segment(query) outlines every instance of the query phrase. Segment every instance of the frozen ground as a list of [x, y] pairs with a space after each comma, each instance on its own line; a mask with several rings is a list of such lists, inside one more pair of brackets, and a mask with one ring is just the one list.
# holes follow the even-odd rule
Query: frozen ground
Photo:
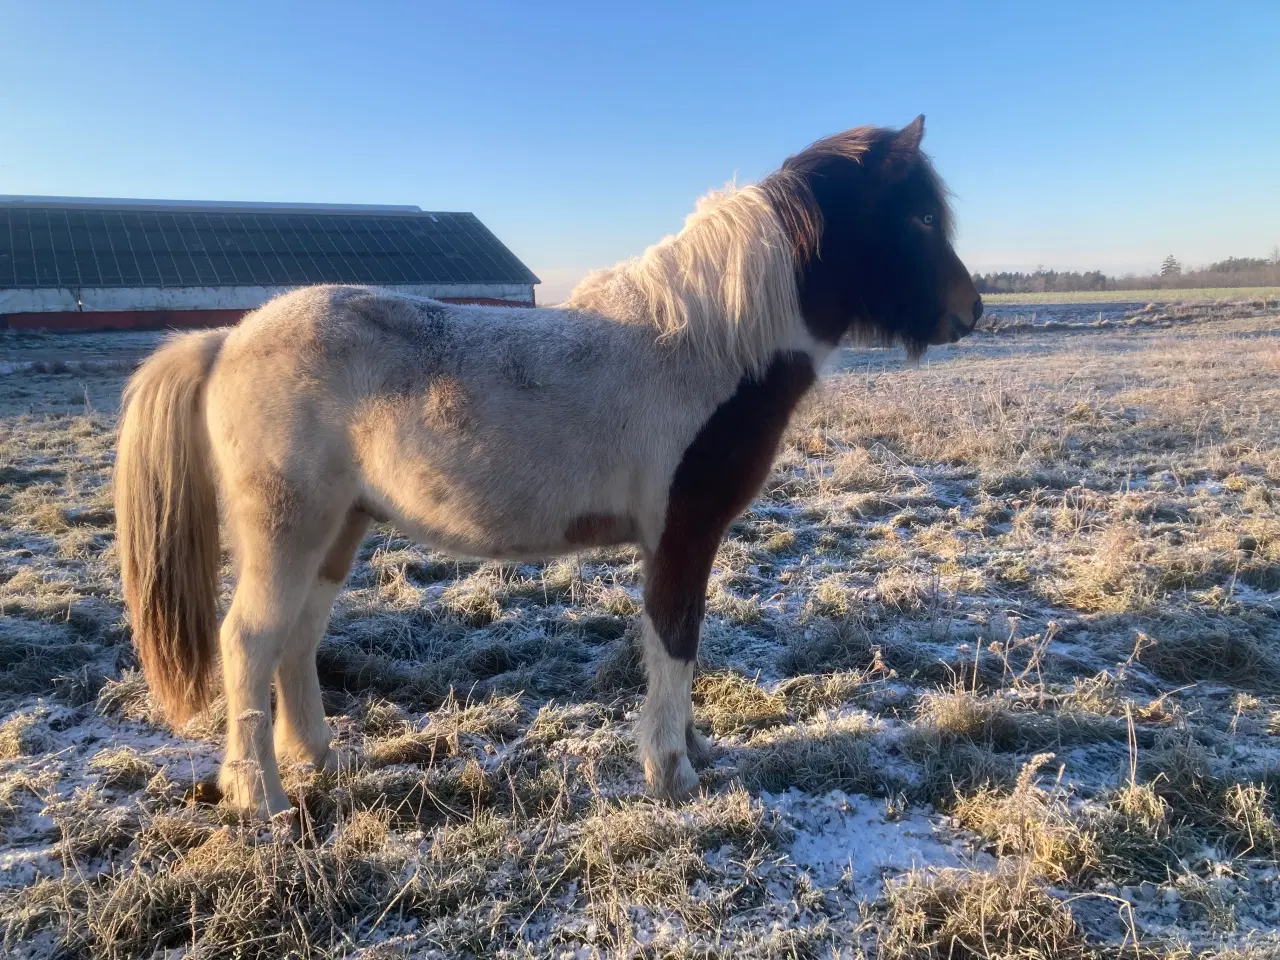
[[984, 312], [983, 325], [987, 329], [997, 328], [1005, 330], [1022, 326], [1056, 327], [1077, 326], [1121, 326], [1185, 324], [1200, 321], [1218, 322], [1222, 319], [1255, 316], [1275, 311], [1280, 305], [1280, 299], [1273, 292], [1235, 301], [1203, 300], [1152, 300], [1142, 297], [1125, 299], [1124, 291], [1118, 291], [1112, 300], [1055, 302], [988, 303]]
[[890, 350], [849, 350], [791, 429], [768, 487], [722, 547], [713, 575], [696, 697], [699, 723], [718, 744], [695, 801], [672, 809], [645, 800], [630, 744], [642, 680], [631, 644], [642, 583], [634, 554], [613, 550], [539, 565], [483, 564], [439, 556], [380, 528], [369, 537], [319, 656], [326, 701], [337, 736], [356, 760], [336, 777], [289, 771], [289, 789], [304, 811], [301, 832], [244, 827], [211, 801], [222, 726], [217, 709], [178, 737], [158, 723], [130, 650], [119, 595], [108, 487], [115, 411], [122, 383], [155, 334], [0, 336], [0, 932], [7, 955], [36, 957], [529, 956], [947, 957], [1272, 956], [1279, 946], [1280, 811], [1280, 315], [1226, 308], [1090, 329], [1013, 329], [932, 351], [917, 369]]

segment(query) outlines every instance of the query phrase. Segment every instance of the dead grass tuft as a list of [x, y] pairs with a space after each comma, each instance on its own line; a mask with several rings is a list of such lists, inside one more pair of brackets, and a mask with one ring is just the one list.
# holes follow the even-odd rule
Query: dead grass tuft
[[430, 717], [425, 729], [412, 729], [395, 704], [371, 703], [366, 712], [366, 729], [384, 730], [384, 736], [376, 735], [366, 743], [365, 756], [369, 766], [376, 768], [394, 765], [429, 765], [437, 761], [456, 757], [479, 743], [490, 740], [505, 741], [520, 733], [523, 713], [517, 696], [495, 697], [481, 703], [463, 704], [452, 693]]
[[758, 734], [740, 756], [737, 769], [743, 783], [750, 789], [777, 792], [792, 788], [819, 793], [837, 789], [852, 793], [882, 793], [898, 784], [898, 777], [877, 763], [872, 750], [871, 736], [875, 727], [866, 717], [844, 716], [831, 720], [817, 720], [804, 725], [784, 727]]
[[17, 714], [0, 724], [0, 760], [11, 760], [24, 756], [42, 752], [48, 747], [49, 737], [40, 727], [47, 716], [47, 710], [34, 710]]
[[1190, 615], [1169, 621], [1151, 633], [1155, 642], [1141, 652], [1141, 662], [1159, 677], [1177, 683], [1186, 683], [1209, 680], [1232, 683], [1248, 690], [1273, 691], [1280, 689], [1280, 653], [1259, 639], [1258, 630], [1247, 622], [1212, 620], [1202, 615]]
[[440, 731], [423, 730], [408, 732], [382, 739], [376, 739], [365, 746], [365, 758], [368, 765], [374, 768], [401, 764], [428, 765], [439, 759], [455, 758], [460, 750], [457, 740]]
[[947, 691], [937, 691], [923, 694], [917, 704], [917, 726], [946, 740], [963, 740], [1001, 750], [1013, 750], [1021, 743], [1021, 731], [1017, 720], [1005, 704], [996, 699], [983, 697], [960, 688]]
[[99, 691], [97, 702], [98, 710], [104, 714], [128, 719], [145, 721], [157, 725], [164, 724], [163, 711], [151, 696], [142, 671], [135, 669], [128, 669], [117, 679], [108, 679]]
[[157, 771], [157, 766], [128, 745], [117, 748], [100, 751], [89, 762], [89, 769], [99, 773], [102, 786], [128, 791], [140, 789], [147, 784]]
[[888, 886], [888, 922], [880, 940], [880, 955], [893, 960], [1080, 960], [1094, 955], [1069, 907], [1047, 890], [1029, 868], [1009, 863], [994, 873], [949, 869], [936, 872], [912, 871], [902, 880]]
[[1128, 524], [1116, 524], [1105, 529], [1098, 537], [1093, 549], [1067, 558], [1065, 571], [1052, 585], [1067, 606], [1089, 613], [1121, 614], [1141, 611], [1151, 608], [1158, 597], [1158, 586], [1151, 574], [1137, 559], [1138, 537], [1134, 527]]
[[730, 844], [743, 857], [759, 856], [773, 847], [780, 834], [761, 806], [740, 788], [731, 788], [727, 793], [699, 801], [683, 812], [646, 802], [599, 807], [576, 827], [572, 865], [581, 871], [584, 884], [623, 901], [677, 910], [686, 921], [706, 928], [717, 918], [716, 897], [695, 897], [690, 888], [697, 880], [704, 880], [710, 875], [702, 855]]
[[1273, 787], [1269, 784], [1253, 783], [1234, 783], [1226, 787], [1222, 801], [1223, 824], [1227, 831], [1236, 838], [1242, 855], [1253, 854], [1266, 856], [1275, 859], [1280, 849], [1280, 813]]
[[727, 670], [700, 674], [695, 678], [693, 695], [699, 718], [707, 722], [715, 736], [720, 737], [767, 729], [786, 722], [788, 713], [786, 696], [777, 691], [767, 692], [756, 682]]
[[868, 667], [875, 658], [875, 649], [865, 628], [854, 618], [820, 619], [810, 621], [803, 632], [791, 641], [778, 658], [778, 669], [786, 676], [817, 673], [834, 669], [854, 669]]
[[455, 618], [467, 627], [476, 628], [486, 626], [499, 618], [502, 613], [497, 584], [481, 574], [476, 574], [470, 578], [446, 589], [439, 599], [439, 606], [446, 616]]
[[630, 631], [622, 639], [615, 641], [600, 659], [593, 682], [593, 689], [600, 695], [617, 695], [637, 693], [644, 689], [645, 680], [642, 657], [639, 647], [639, 638]]
[[1004, 794], [988, 789], [958, 799], [953, 810], [963, 823], [992, 842], [998, 855], [1018, 854], [1024, 856], [1030, 868], [1056, 884], [1086, 876], [1097, 864], [1098, 856], [1094, 839], [1071, 814], [1061, 788], [1056, 786], [1046, 790], [1036, 782], [1039, 769], [1053, 759], [1053, 754], [1038, 754], [1025, 764], [1011, 792]]

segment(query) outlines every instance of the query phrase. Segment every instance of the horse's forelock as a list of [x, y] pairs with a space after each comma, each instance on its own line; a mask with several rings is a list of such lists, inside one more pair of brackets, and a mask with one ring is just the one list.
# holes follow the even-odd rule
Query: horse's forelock
[[793, 241], [798, 261], [803, 262], [820, 253], [823, 213], [813, 190], [813, 178], [838, 175], [838, 164], [843, 161], [875, 172], [877, 165], [882, 176], [863, 181], [862, 189], [884, 188], [894, 181], [914, 176], [928, 203], [934, 208], [948, 237], [952, 236], [953, 220], [948, 200], [949, 194], [927, 155], [917, 149], [909, 149], [905, 155], [897, 153], [899, 129], [861, 126], [818, 140], [786, 160], [778, 171], [766, 178], [762, 184]]
[[815, 142], [786, 160], [778, 171], [766, 178], [762, 185], [768, 194], [784, 226], [792, 239], [797, 260], [803, 262], [818, 254], [824, 216], [812, 189], [811, 180], [828, 162], [841, 160], [861, 164], [876, 143], [880, 142], [889, 131], [873, 127], [863, 126], [830, 136]]

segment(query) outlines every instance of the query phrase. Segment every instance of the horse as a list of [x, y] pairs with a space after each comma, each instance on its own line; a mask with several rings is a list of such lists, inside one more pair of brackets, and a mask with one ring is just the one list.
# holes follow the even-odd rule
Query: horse
[[[147, 681], [176, 730], [209, 704], [218, 665], [226, 698], [227, 735], [219, 782], [224, 802], [248, 814], [269, 817], [290, 810], [277, 759], [330, 767], [337, 761], [324, 715], [315, 657], [334, 603], [371, 521], [386, 522], [433, 548], [474, 557], [524, 562], [604, 546], [634, 544], [644, 560], [642, 645], [648, 687], [635, 734], [649, 792], [674, 802], [696, 790], [709, 745], [694, 726], [691, 698], [707, 582], [722, 535], [762, 487], [792, 412], [846, 335], [898, 341], [917, 359], [929, 345], [954, 342], [975, 328], [983, 303], [953, 246], [948, 194], [921, 146], [924, 116], [900, 129], [861, 126], [814, 142], [758, 183], [704, 196], [681, 229], [632, 259], [585, 277], [561, 306], [529, 309], [448, 304], [371, 287], [317, 286], [281, 294], [230, 328], [175, 334], [140, 366], [125, 389], [114, 482], [119, 561], [133, 638]], [[221, 514], [239, 575], [229, 609], [218, 625]]]

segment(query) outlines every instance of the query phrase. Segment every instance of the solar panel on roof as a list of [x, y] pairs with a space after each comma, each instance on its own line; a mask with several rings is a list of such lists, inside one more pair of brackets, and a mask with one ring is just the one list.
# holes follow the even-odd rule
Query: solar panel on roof
[[538, 283], [537, 278], [472, 214], [383, 210], [356, 213], [334, 208], [313, 211], [223, 207], [203, 209], [188, 205], [172, 208], [129, 209], [108, 205], [97, 208], [77, 204], [5, 203], [0, 206], [0, 288], [91, 287], [292, 286], [324, 282], [390, 284], [495, 283]]

